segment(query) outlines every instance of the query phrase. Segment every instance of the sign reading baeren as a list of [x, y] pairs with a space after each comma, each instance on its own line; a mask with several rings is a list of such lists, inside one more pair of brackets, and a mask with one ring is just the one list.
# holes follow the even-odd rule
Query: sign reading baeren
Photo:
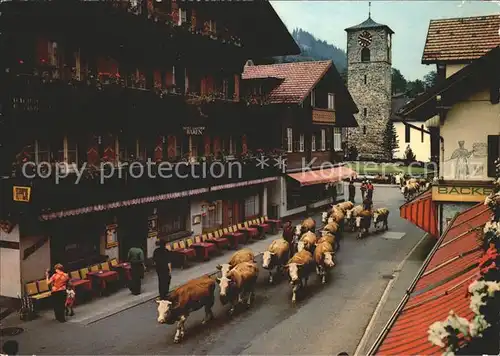
[[484, 201], [485, 197], [491, 194], [493, 188], [482, 186], [472, 186], [436, 186], [432, 187], [432, 200], [437, 201], [467, 202], [480, 202]]
[[203, 133], [205, 129], [206, 128], [201, 126], [199, 127], [191, 127], [187, 126], [182, 128], [184, 129], [184, 130], [187, 135], [203, 135]]

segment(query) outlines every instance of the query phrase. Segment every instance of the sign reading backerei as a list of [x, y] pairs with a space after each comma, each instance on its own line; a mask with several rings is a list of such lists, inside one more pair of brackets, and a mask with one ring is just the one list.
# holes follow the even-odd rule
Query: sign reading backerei
[[485, 197], [492, 193], [492, 188], [483, 186], [436, 186], [432, 187], [432, 199], [435, 201], [442, 201], [465, 202], [480, 202], [484, 201]]

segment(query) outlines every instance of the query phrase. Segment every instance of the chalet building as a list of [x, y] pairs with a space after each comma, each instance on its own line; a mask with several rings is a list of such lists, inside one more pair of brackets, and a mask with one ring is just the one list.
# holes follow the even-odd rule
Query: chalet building
[[253, 65], [251, 61], [245, 66], [243, 74], [243, 91], [253, 111], [252, 118], [260, 118], [254, 129], [260, 133], [263, 151], [279, 148], [286, 153], [286, 165], [281, 167], [283, 174], [278, 180], [268, 186], [268, 201], [272, 206], [268, 211], [276, 216], [283, 217], [304, 212], [309, 208], [314, 208], [331, 203], [336, 190], [337, 200], [344, 199], [343, 179], [355, 173], [342, 165], [345, 145], [342, 128], [358, 126], [354, 116], [358, 110], [332, 61], [313, 61], [266, 65]]
[[2, 197], [0, 245], [1, 295], [12, 297], [22, 293], [24, 283], [44, 277], [45, 268], [60, 262], [71, 270], [112, 258], [124, 259], [130, 246], [140, 246], [151, 258], [158, 237], [172, 240], [235, 224], [249, 218], [267, 214], [267, 185], [279, 179], [280, 172], [276, 167], [258, 168], [249, 152], [260, 147], [263, 138], [250, 119], [248, 103], [240, 95], [241, 75], [246, 59], [300, 53], [299, 49], [268, 1], [232, 3], [156, 1], [84, 2], [3, 2], [0, 7], [2, 26], [0, 39], [8, 101], [1, 108], [1, 187]]
[[[425, 121], [419, 121], [411, 118], [403, 119], [395, 113], [411, 100], [403, 94], [399, 94], [392, 97], [392, 109], [391, 120], [394, 125], [398, 140], [398, 147], [394, 154], [394, 159], [401, 160], [405, 159], [405, 152], [409, 146], [415, 155], [417, 161], [423, 162], [427, 162], [431, 161], [430, 142], [430, 136], [424, 132], [428, 130]], [[409, 121], [413, 125], [420, 128], [423, 131], [415, 131], [409, 126], [404, 124]]]
[[[432, 191], [405, 205], [401, 209], [402, 215], [433, 235], [439, 235], [457, 212], [461, 212], [478, 202], [482, 202], [491, 191], [491, 183], [495, 175], [495, 162], [500, 156], [499, 136], [500, 132], [500, 38], [497, 33], [500, 26], [500, 15], [455, 19], [433, 20], [430, 24], [422, 62], [426, 64], [436, 64], [439, 77], [438, 83], [424, 93], [405, 105], [399, 110], [398, 115], [406, 120], [424, 121], [430, 132], [432, 156], [439, 156], [439, 181], [432, 186]], [[415, 134], [419, 134], [419, 128], [406, 121]]]

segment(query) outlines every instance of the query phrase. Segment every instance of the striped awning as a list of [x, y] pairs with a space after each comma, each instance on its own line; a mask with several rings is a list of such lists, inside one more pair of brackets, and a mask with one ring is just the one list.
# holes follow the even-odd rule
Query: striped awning
[[437, 321], [444, 321], [447, 317], [450, 310], [462, 317], [470, 319], [473, 315], [469, 305], [471, 300], [467, 296], [468, 287], [479, 275], [479, 261], [483, 253], [479, 237], [485, 223], [491, 219], [491, 211], [481, 203], [460, 214], [452, 221], [444, 234], [438, 241], [426, 260], [415, 280], [395, 312], [368, 354], [373, 355], [430, 355], [441, 354], [442, 350], [428, 341], [428, 330], [430, 325]]
[[437, 210], [436, 203], [432, 201], [432, 191], [428, 190], [415, 198], [414, 200], [406, 203], [400, 207], [400, 214], [401, 218], [408, 220], [421, 229], [433, 236], [438, 237], [439, 235]]

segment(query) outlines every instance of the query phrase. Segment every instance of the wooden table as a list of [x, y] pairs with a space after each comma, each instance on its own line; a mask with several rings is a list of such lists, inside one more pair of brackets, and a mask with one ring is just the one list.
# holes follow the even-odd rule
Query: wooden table
[[119, 276], [118, 272], [114, 271], [104, 271], [100, 270], [102, 271], [90, 272], [86, 275], [94, 280], [95, 285], [99, 287], [101, 295], [106, 289], [107, 289], [109, 281], [110, 283], [119, 279]]
[[223, 237], [228, 239], [229, 240], [231, 244], [231, 248], [236, 249], [237, 249], [238, 245], [239, 245], [240, 239], [244, 238], [245, 234], [240, 232], [230, 232], [225, 234], [224, 233]]
[[189, 246], [194, 249], [195, 249], [197, 258], [201, 260], [208, 260], [209, 258], [209, 254], [212, 252], [217, 252], [217, 248], [215, 244], [203, 242], [198, 242], [200, 243], [194, 243]]
[[131, 280], [131, 266], [129, 262], [124, 262], [112, 267], [114, 268], [112, 269], [116, 269], [120, 276], [119, 276], [121, 280], [125, 283]]

